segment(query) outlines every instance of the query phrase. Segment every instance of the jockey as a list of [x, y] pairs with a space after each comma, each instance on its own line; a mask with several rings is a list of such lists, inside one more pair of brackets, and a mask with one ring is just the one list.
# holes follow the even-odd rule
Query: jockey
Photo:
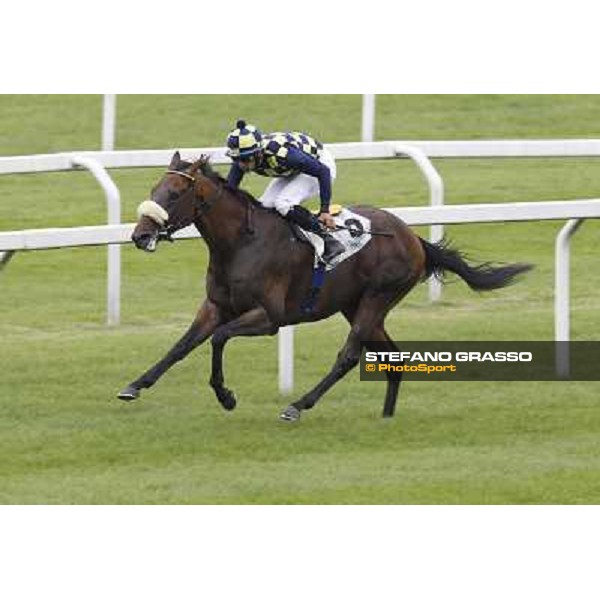
[[[263, 134], [254, 126], [240, 119], [227, 138], [228, 155], [234, 161], [228, 176], [228, 183], [236, 189], [246, 173], [251, 172], [277, 179], [270, 182], [260, 199], [263, 206], [276, 209], [283, 217], [304, 229], [317, 234], [324, 240], [323, 260], [328, 263], [344, 251], [344, 246], [326, 230], [335, 228], [335, 223], [329, 211], [331, 195], [331, 183], [335, 179], [336, 169], [334, 159], [321, 143], [304, 133], [292, 132]], [[319, 192], [321, 204], [318, 218], [299, 204], [317, 195]]]

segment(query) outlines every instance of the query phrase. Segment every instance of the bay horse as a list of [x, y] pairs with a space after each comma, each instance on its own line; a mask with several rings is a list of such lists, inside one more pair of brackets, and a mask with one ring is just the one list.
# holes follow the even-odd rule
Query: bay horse
[[[403, 221], [382, 209], [358, 205], [351, 210], [370, 219], [372, 230], [387, 232], [387, 236], [374, 236], [363, 248], [329, 272], [312, 311], [308, 313], [301, 308], [310, 291], [314, 256], [312, 247], [299, 241], [286, 221], [274, 211], [265, 208], [247, 192], [230, 187], [225, 179], [213, 170], [206, 155], [193, 162], [183, 161], [176, 151], [167, 171], [138, 210], [139, 219], [131, 237], [138, 249], [153, 252], [160, 240], [171, 237], [175, 231], [193, 223], [208, 246], [209, 262], [206, 278], [206, 297], [189, 328], [164, 357], [118, 394], [119, 399], [135, 400], [144, 388], [149, 388], [173, 365], [210, 337], [212, 346], [212, 368], [210, 383], [222, 407], [229, 411], [236, 407], [236, 396], [224, 384], [223, 353], [226, 342], [237, 336], [275, 335], [282, 326], [322, 320], [340, 311], [350, 324], [350, 332], [331, 369], [317, 385], [281, 413], [280, 418], [287, 421], [299, 420], [302, 411], [312, 408], [324, 394], [359, 362], [362, 346], [376, 341], [380, 350], [399, 350], [383, 326], [386, 315], [419, 282], [451, 270], [475, 290], [489, 290], [504, 287], [532, 266], [525, 264], [494, 266], [490, 264], [469, 265], [459, 251], [451, 248], [445, 242], [432, 244], [417, 236]], [[388, 377], [383, 412], [384, 417], [393, 417], [401, 380], [397, 373]]]

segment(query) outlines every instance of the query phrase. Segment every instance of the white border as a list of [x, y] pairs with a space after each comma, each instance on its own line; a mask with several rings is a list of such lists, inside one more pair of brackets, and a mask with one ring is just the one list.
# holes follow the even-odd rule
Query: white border
[[596, 551], [598, 507], [389, 507], [318, 507], [296, 506], [260, 507], [144, 507], [6, 507], [0, 511], [2, 529], [0, 595], [11, 600], [29, 599], [94, 600], [118, 599], [255, 598], [262, 600], [400, 598], [514, 599], [597, 598], [598, 587]]

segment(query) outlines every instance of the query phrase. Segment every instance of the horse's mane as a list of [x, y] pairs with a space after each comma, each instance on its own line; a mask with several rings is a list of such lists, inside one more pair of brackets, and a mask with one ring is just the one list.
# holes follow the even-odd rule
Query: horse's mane
[[[213, 169], [208, 156], [201, 163], [200, 170], [204, 176], [208, 177], [212, 181], [224, 187], [232, 196], [241, 201], [248, 203], [248, 202], [257, 207], [264, 208], [264, 206], [250, 193], [242, 189], [231, 186], [225, 178]], [[177, 166], [177, 170], [184, 170], [192, 165], [192, 163], [181, 160]]]

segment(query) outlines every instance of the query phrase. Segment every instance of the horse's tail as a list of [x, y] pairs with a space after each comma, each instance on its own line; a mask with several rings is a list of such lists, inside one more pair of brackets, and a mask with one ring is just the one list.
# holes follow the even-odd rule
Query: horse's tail
[[523, 263], [496, 266], [488, 262], [477, 265], [471, 265], [467, 263], [464, 254], [450, 246], [449, 242], [445, 239], [436, 243], [431, 243], [419, 237], [425, 251], [426, 257], [426, 270], [425, 277], [434, 276], [443, 281], [445, 271], [450, 271], [461, 277], [473, 290], [482, 291], [495, 289], [504, 287], [514, 282], [516, 276], [532, 269], [533, 265]]

